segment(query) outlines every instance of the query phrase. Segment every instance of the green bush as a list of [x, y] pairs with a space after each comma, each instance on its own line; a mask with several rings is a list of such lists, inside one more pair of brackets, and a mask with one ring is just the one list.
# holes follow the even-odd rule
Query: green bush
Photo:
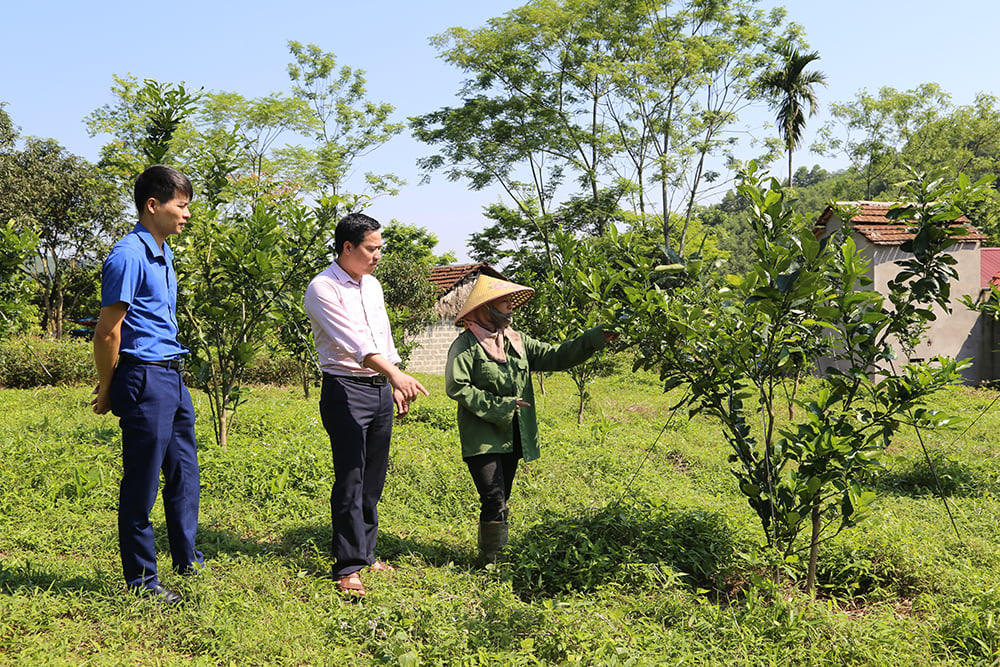
[[[282, 354], [269, 351], [257, 355], [246, 371], [243, 382], [250, 385], [295, 386], [302, 385], [302, 368], [300, 362]], [[314, 371], [312, 375], [318, 375]]]
[[11, 388], [28, 388], [51, 385], [70, 385], [96, 382], [96, 372], [93, 361], [91, 342], [67, 338], [54, 340], [30, 336], [19, 336], [0, 342], [0, 386]]
[[612, 582], [635, 586], [659, 580], [659, 584], [687, 585], [693, 588], [717, 585], [734, 553], [734, 544], [724, 516], [699, 509], [680, 510], [639, 501], [632, 504], [614, 504], [580, 515], [569, 516], [549, 515], [519, 538], [511, 551], [518, 554], [516, 561], [510, 564], [514, 589], [527, 598], [573, 592], [593, 592]]
[[[51, 385], [66, 385], [96, 383], [96, 375], [90, 342], [68, 338], [54, 340], [33, 336], [18, 336], [0, 342], [0, 386], [10, 388], [28, 388]], [[299, 386], [302, 381], [300, 364], [292, 358], [268, 352], [257, 356], [242, 380], [248, 385]]]

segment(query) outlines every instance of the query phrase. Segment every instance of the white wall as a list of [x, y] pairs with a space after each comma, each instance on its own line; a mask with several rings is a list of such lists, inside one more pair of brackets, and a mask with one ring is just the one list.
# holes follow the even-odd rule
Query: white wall
[[[979, 355], [982, 330], [979, 324], [979, 313], [970, 310], [958, 301], [964, 295], [976, 301], [980, 291], [980, 255], [978, 242], [965, 242], [954, 245], [949, 252], [956, 260], [955, 268], [959, 276], [950, 283], [950, 314], [935, 305], [934, 310], [936, 318], [929, 326], [922, 339], [911, 353], [906, 354], [900, 345], [894, 345], [898, 360], [897, 367], [908, 362], [925, 361], [938, 355], [956, 359], [973, 358], [973, 366], [963, 372], [966, 381], [975, 383], [988, 378], [993, 373], [986, 368], [978, 369], [975, 364], [975, 358]], [[872, 261], [870, 274], [874, 281], [872, 287], [883, 294], [888, 294], [887, 283], [896, 276], [900, 269], [895, 262], [909, 255], [901, 251], [899, 246], [872, 246], [855, 234], [855, 240]]]

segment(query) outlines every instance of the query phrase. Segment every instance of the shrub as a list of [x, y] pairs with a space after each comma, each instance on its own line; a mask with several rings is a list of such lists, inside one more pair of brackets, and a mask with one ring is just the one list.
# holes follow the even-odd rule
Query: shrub
[[[48, 339], [35, 336], [19, 336], [0, 342], [0, 386], [11, 388], [28, 388], [50, 385], [66, 385], [96, 383], [96, 375], [90, 342], [74, 338]], [[244, 383], [252, 385], [270, 385], [279, 386], [300, 385], [302, 381], [302, 370], [299, 362], [287, 356], [267, 353], [257, 355], [253, 363], [247, 368]]]
[[30, 336], [19, 336], [0, 342], [0, 386], [11, 388], [28, 388], [50, 385], [69, 385], [96, 382], [96, 373], [92, 356], [92, 348], [89, 342], [76, 339], [47, 339]]
[[243, 383], [253, 385], [294, 386], [302, 384], [302, 367], [300, 362], [282, 353], [267, 351], [255, 356], [253, 361], [245, 370]]
[[639, 585], [659, 580], [659, 585], [684, 583], [692, 588], [716, 587], [730, 565], [734, 552], [734, 546], [724, 516], [699, 509], [681, 510], [638, 502], [624, 505], [615, 504], [577, 516], [549, 515], [518, 539], [510, 551], [518, 556], [510, 566], [514, 590], [526, 598], [574, 592], [594, 591], [609, 583]]
[[910, 545], [902, 546], [891, 543], [877, 543], [866, 544], [841, 541], [826, 546], [817, 574], [818, 585], [827, 595], [848, 599], [868, 598], [872, 599], [897, 597], [904, 598], [915, 596], [925, 588], [926, 584], [918, 573], [915, 565], [904, 555]]
[[442, 431], [451, 431], [456, 429], [456, 412], [454, 408], [450, 406], [442, 407], [434, 407], [416, 403], [405, 417], [407, 423], [420, 423], [425, 424], [434, 429]]

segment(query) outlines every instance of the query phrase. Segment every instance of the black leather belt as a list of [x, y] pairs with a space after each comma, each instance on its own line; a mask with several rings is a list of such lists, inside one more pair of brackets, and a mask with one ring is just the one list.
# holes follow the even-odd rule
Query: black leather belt
[[119, 358], [119, 363], [135, 364], [140, 365], [152, 365], [169, 369], [175, 370], [179, 372], [183, 370], [184, 364], [184, 359], [160, 360], [144, 360], [127, 353], [120, 353]]
[[389, 383], [386, 376], [380, 374], [369, 376], [349, 376], [325, 374], [338, 379], [373, 386], [383, 386]]

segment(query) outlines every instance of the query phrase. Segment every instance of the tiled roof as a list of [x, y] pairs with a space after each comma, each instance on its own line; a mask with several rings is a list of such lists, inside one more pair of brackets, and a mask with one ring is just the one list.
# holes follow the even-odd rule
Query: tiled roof
[[429, 278], [440, 294], [450, 290], [458, 283], [474, 273], [481, 273], [504, 280], [504, 276], [487, 264], [481, 263], [477, 264], [461, 264], [432, 267]]
[[[854, 201], [852, 202], [838, 202], [838, 205], [854, 207], [857, 211], [850, 221], [851, 227], [873, 245], [899, 245], [914, 236], [910, 230], [916, 221], [899, 221], [888, 218], [887, 214], [893, 202]], [[961, 241], [985, 241], [987, 236], [971, 225], [969, 219], [964, 215], [953, 221], [958, 225], [965, 225], [967, 233], [956, 238]], [[817, 228], [823, 229], [834, 214], [832, 207], [827, 207], [817, 222]]]
[[980, 252], [981, 272], [981, 286], [985, 287], [992, 284], [1000, 287], [1000, 248], [982, 248]]

